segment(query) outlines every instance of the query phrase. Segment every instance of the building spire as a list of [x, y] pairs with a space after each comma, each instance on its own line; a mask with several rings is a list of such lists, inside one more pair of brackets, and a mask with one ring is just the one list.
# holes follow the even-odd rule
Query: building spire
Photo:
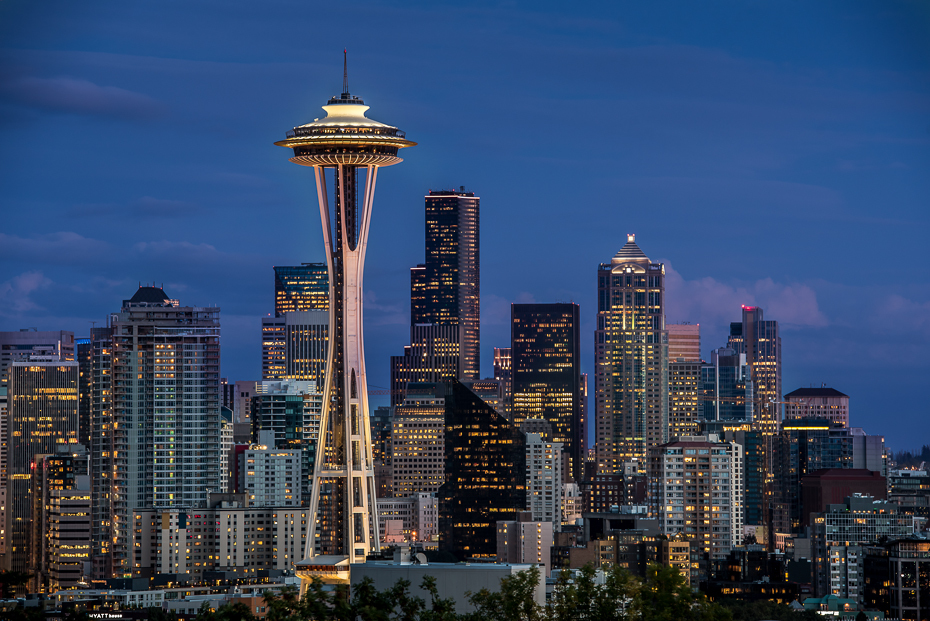
[[343, 94], [346, 95], [349, 93], [348, 87], [347, 66], [347, 48], [344, 48], [344, 73]]

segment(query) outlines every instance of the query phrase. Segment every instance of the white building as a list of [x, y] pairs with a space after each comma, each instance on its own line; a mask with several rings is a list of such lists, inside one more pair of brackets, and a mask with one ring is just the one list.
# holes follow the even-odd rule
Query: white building
[[281, 450], [262, 445], [253, 445], [248, 449], [239, 455], [240, 490], [248, 495], [249, 505], [261, 507], [301, 507], [301, 488], [302, 450]]
[[176, 509], [151, 509], [134, 511], [133, 530], [138, 535], [133, 576], [149, 576], [157, 574], [189, 574], [197, 578], [205, 571], [227, 571], [244, 578], [255, 577], [259, 571], [271, 569], [293, 570], [295, 563], [303, 558], [308, 518], [308, 508], [292, 507], [248, 507], [242, 494], [225, 494], [210, 496], [211, 508], [190, 510]]
[[540, 433], [526, 433], [527, 510], [531, 512], [533, 520], [549, 522], [558, 528], [562, 521], [562, 443], [546, 441]]
[[672, 442], [655, 447], [649, 451], [648, 480], [649, 508], [659, 518], [660, 533], [670, 536], [681, 533], [697, 544], [700, 550], [711, 554], [712, 558], [723, 558], [732, 547], [740, 545], [743, 528], [744, 502], [743, 479], [744, 468], [742, 446], [733, 442], [719, 442], [716, 435], [704, 436], [684, 436]]

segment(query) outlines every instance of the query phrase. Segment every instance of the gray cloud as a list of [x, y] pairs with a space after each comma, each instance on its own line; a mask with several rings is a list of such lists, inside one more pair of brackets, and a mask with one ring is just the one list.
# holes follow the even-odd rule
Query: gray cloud
[[0, 233], [0, 258], [24, 263], [57, 264], [69, 265], [79, 263], [96, 262], [110, 247], [106, 242], [86, 237], [74, 232], [57, 232], [28, 238]]
[[41, 307], [32, 299], [32, 294], [39, 290], [47, 287], [53, 283], [39, 271], [30, 271], [18, 275], [0, 284], [0, 299], [4, 300], [4, 304], [0, 304], [0, 316], [11, 317], [16, 317], [28, 312], [35, 311]]
[[114, 86], [101, 86], [87, 80], [63, 76], [52, 78], [27, 77], [15, 79], [5, 84], [3, 88], [13, 100], [26, 105], [53, 111], [86, 115], [92, 115], [142, 120], [155, 118], [164, 114], [164, 105], [148, 96]]

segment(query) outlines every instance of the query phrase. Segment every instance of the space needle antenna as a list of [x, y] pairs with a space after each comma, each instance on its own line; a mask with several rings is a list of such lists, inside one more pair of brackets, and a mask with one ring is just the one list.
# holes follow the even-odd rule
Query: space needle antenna
[[347, 48], [344, 48], [344, 76], [343, 93], [349, 93], [348, 87], [347, 66]]

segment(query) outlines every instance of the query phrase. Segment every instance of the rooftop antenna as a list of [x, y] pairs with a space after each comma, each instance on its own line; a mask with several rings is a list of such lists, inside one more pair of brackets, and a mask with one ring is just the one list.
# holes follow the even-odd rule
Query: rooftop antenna
[[347, 96], [349, 92], [348, 88], [347, 67], [347, 48], [344, 48], [344, 75], [343, 94]]

